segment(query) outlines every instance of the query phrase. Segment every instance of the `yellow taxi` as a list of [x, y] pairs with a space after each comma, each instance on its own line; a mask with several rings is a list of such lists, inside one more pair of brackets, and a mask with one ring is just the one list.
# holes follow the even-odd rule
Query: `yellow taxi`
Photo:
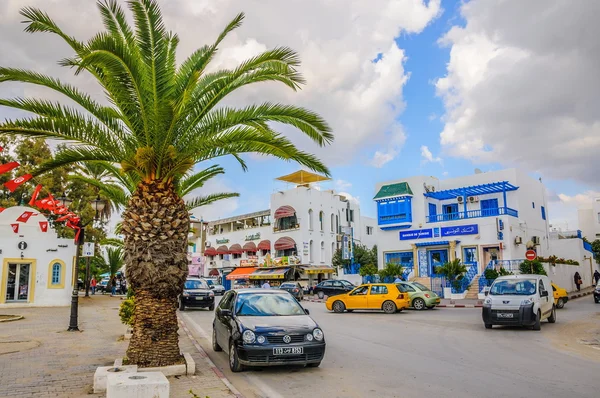
[[553, 283], [552, 284], [552, 285], [554, 300], [556, 307], [560, 309], [564, 307], [565, 304], [568, 300], [568, 294], [565, 288], [560, 288], [560, 287]]
[[345, 311], [351, 312], [354, 310], [381, 310], [389, 314], [401, 311], [409, 306], [409, 298], [408, 294], [401, 292], [396, 284], [375, 283], [377, 284], [366, 284], [359, 286], [348, 293], [329, 297], [326, 302], [326, 308], [337, 313], [342, 313]]

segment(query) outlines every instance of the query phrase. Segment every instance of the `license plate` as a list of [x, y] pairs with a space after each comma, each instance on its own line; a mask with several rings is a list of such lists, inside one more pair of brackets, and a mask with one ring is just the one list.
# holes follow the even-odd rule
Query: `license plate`
[[195, 297], [195, 300], [204, 300], [204, 297]]
[[513, 315], [515, 314], [509, 313], [498, 313], [497, 316], [497, 318], [513, 318]]
[[286, 347], [284, 348], [273, 348], [273, 354], [276, 355], [288, 355], [303, 354], [303, 347]]

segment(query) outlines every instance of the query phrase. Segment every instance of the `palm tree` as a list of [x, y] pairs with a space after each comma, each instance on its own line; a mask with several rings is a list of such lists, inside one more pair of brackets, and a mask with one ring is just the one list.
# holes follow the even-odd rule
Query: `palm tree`
[[98, 6], [106, 29], [84, 43], [62, 31], [46, 13], [34, 8], [21, 9], [27, 32], [45, 32], [57, 35], [69, 45], [75, 55], [60, 61], [61, 65], [72, 68], [76, 74], [89, 73], [98, 81], [111, 105], [100, 104], [75, 87], [43, 74], [15, 68], [0, 68], [0, 82], [22, 82], [50, 88], [78, 104], [83, 110], [64, 104], [32, 98], [0, 99], [0, 105], [30, 112], [36, 116], [0, 122], [0, 134], [66, 140], [73, 144], [35, 170], [38, 174], [66, 165], [82, 162], [102, 162], [120, 166], [123, 172], [134, 174], [139, 180], [123, 214], [122, 230], [128, 279], [136, 297], [135, 322], [127, 354], [129, 361], [142, 367], [171, 365], [181, 360], [178, 344], [176, 305], [178, 295], [182, 292], [188, 269], [186, 252], [189, 223], [188, 209], [179, 193], [185, 176], [194, 180], [194, 165], [223, 156], [231, 155], [246, 169], [242, 153], [258, 153], [296, 162], [318, 172], [329, 174], [327, 167], [313, 155], [300, 150], [274, 128], [282, 124], [295, 127], [318, 145], [325, 145], [334, 140], [330, 128], [318, 114], [300, 107], [269, 102], [237, 108], [223, 104], [222, 100], [237, 89], [259, 82], [279, 82], [293, 90], [298, 90], [305, 81], [297, 69], [300, 63], [297, 54], [289, 48], [281, 47], [266, 51], [242, 63], [236, 68], [209, 72], [208, 67], [224, 37], [241, 25], [244, 15], [240, 13], [229, 23], [215, 41], [196, 50], [180, 65], [176, 64], [177, 35], [166, 30], [157, 0], [131, 0], [127, 2], [135, 23], [131, 27], [125, 13], [116, 0], [100, 0]]

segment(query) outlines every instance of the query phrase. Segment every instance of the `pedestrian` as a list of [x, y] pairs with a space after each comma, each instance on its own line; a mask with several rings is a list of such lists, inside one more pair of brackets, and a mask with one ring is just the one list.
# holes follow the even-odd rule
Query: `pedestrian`
[[597, 285], [599, 280], [600, 280], [600, 274], [597, 269], [596, 271], [595, 269], [594, 275], [595, 285]]
[[92, 293], [92, 295], [96, 295], [95, 294], [97, 283], [97, 282], [95, 278], [96, 277], [92, 277], [91, 282], [90, 280], [90, 285]]
[[111, 280], [111, 297], [115, 296], [116, 294], [117, 280], [115, 276], [113, 276]]
[[396, 280], [395, 278], [394, 283], [397, 283], [402, 282], [402, 281], [399, 276], [396, 276]]
[[578, 291], [580, 291], [581, 286], [582, 282], [582, 280], [580, 275], [577, 271], [574, 275], [574, 282], [576, 285]]
[[262, 286], [263, 289], [270, 289], [271, 287], [268, 281], [265, 281], [265, 282]]
[[127, 283], [125, 278], [123, 278], [121, 284], [121, 291], [123, 295], [126, 295], [127, 293]]

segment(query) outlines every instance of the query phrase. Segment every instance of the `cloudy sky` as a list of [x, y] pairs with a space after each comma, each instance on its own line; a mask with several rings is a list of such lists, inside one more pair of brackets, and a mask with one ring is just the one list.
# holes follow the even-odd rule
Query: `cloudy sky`
[[[348, 193], [360, 201], [364, 214], [375, 215], [372, 199], [375, 181], [398, 179], [417, 174], [450, 177], [472, 174], [475, 167], [486, 171], [515, 166], [546, 182], [551, 202], [549, 213], [552, 223], [571, 229], [576, 227], [576, 208], [600, 192], [597, 153], [600, 148], [600, 73], [600, 44], [597, 17], [600, 13], [600, 2], [584, 0], [375, 0], [160, 0], [168, 27], [180, 35], [180, 58], [212, 40], [231, 18], [241, 11], [246, 12], [245, 24], [227, 39], [212, 67], [229, 67], [270, 47], [285, 45], [297, 50], [303, 62], [302, 71], [309, 83], [298, 94], [277, 86], [256, 86], [237, 94], [229, 101], [240, 104], [269, 100], [303, 105], [321, 113], [335, 130], [335, 144], [326, 148], [317, 148], [294, 132], [288, 132], [299, 146], [317, 153], [331, 167], [333, 180], [326, 186]], [[102, 92], [85, 76], [73, 80], [71, 71], [56, 67], [56, 61], [70, 54], [65, 45], [53, 37], [23, 33], [18, 9], [26, 4], [44, 8], [69, 34], [85, 39], [102, 28], [94, 0], [1, 0], [0, 5], [0, 65], [30, 68], [71, 80], [100, 96]], [[242, 172], [233, 159], [220, 159], [228, 174], [212, 181], [207, 190], [236, 190], [243, 196], [202, 210], [197, 215], [209, 219], [267, 208], [270, 193], [281, 187], [273, 178], [298, 169], [295, 165], [255, 156], [248, 157], [250, 172]], [[0, 96], [39, 95], [34, 89], [2, 84]], [[0, 109], [0, 118], [15, 116], [4, 109]]]

